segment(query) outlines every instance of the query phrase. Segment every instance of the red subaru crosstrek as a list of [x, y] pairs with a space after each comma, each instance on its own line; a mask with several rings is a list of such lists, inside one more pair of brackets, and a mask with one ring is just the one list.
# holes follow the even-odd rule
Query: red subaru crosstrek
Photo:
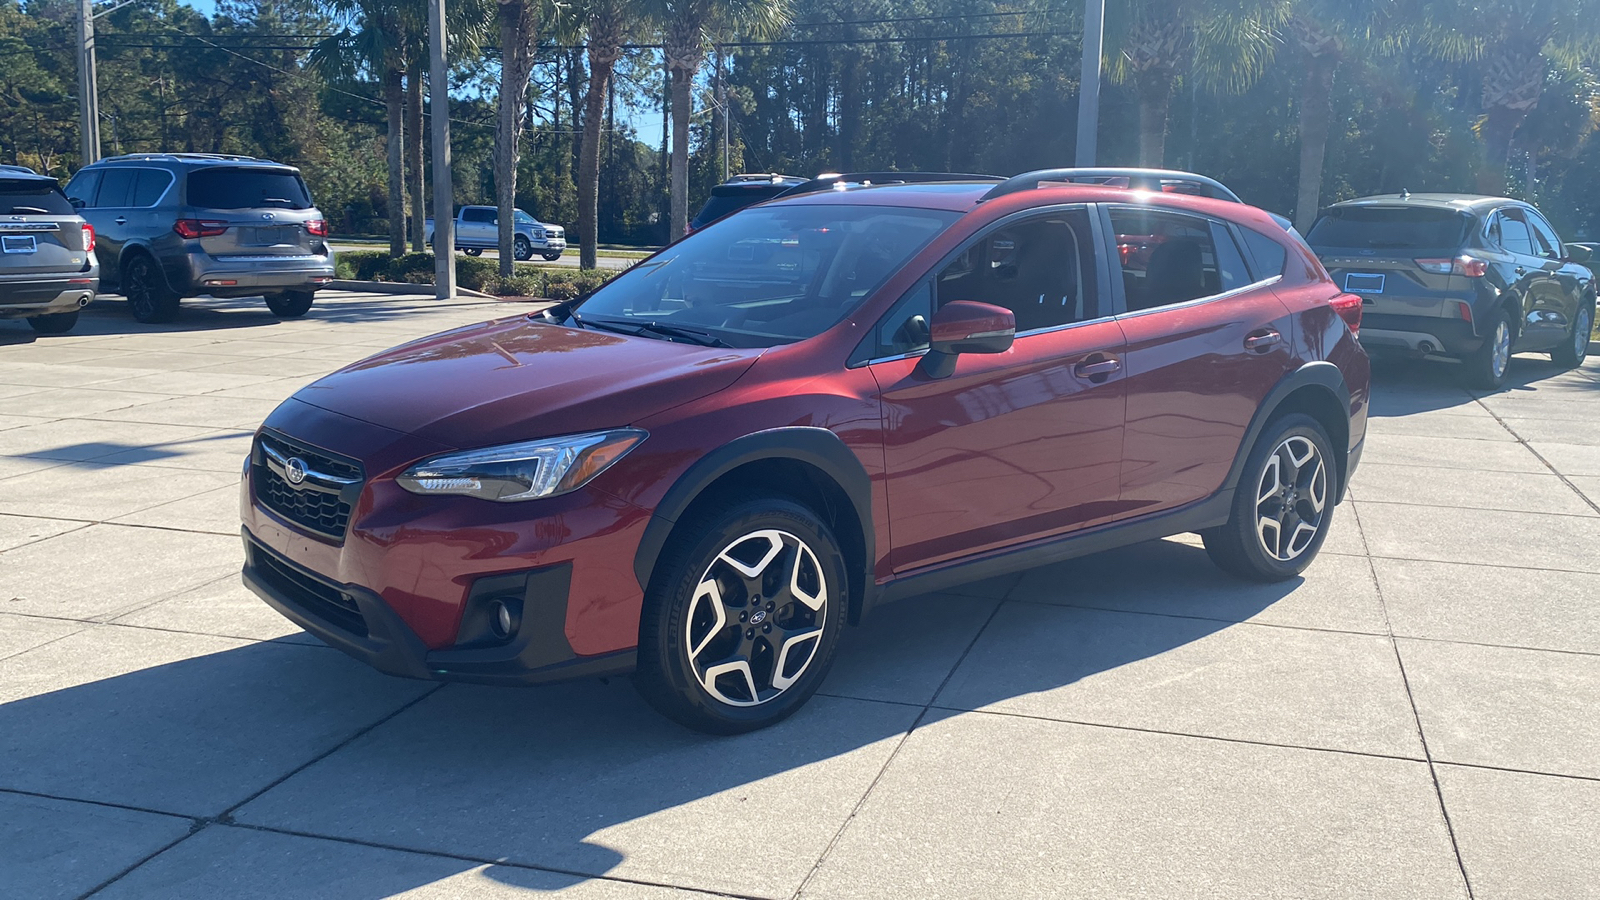
[[824, 680], [844, 626], [891, 599], [1175, 533], [1199, 532], [1216, 564], [1250, 580], [1291, 578], [1316, 556], [1364, 443], [1370, 365], [1356, 338], [1360, 299], [1340, 293], [1310, 250], [1263, 211], [1225, 200], [1070, 181], [1070, 169], [994, 181], [839, 185], [744, 210], [646, 259], [584, 301], [459, 329], [395, 348], [318, 380], [279, 406], [257, 434], [242, 489], [246, 584], [297, 625], [386, 673], [417, 678], [517, 684], [633, 671], [640, 691], [663, 713], [693, 728], [728, 733], [762, 727], [793, 713]]

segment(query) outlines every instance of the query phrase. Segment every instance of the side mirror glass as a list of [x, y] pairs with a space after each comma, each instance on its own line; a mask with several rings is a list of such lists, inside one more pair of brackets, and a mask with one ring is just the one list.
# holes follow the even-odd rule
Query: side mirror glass
[[993, 354], [1006, 352], [1012, 346], [1015, 334], [1015, 318], [1013, 312], [1003, 307], [972, 301], [953, 301], [940, 308], [934, 315], [929, 327], [930, 334], [929, 349], [919, 368], [930, 378], [943, 378], [953, 374], [957, 357], [964, 353]]
[[82, 209], [86, 208], [87, 204], [82, 198], [72, 197], [68, 199], [71, 206], [76, 209]]
[[1593, 258], [1593, 252], [1591, 248], [1576, 244], [1565, 244], [1565, 250], [1568, 260], [1575, 263], [1585, 263], [1590, 262]]

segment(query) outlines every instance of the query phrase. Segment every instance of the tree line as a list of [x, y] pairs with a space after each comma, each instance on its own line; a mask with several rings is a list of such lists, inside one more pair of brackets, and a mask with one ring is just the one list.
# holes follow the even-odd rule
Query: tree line
[[[517, 206], [573, 228], [586, 265], [599, 242], [660, 243], [674, 237], [723, 173], [912, 169], [1006, 174], [1073, 161], [1083, 21], [1078, 0], [956, 3], [949, 0], [449, 0], [454, 202]], [[1570, 235], [1595, 230], [1600, 92], [1592, 68], [1600, 52], [1600, 0], [1113, 0], [1108, 5], [1100, 162], [1186, 167], [1217, 177], [1250, 201], [1309, 224], [1320, 204], [1398, 189], [1506, 192], [1539, 202]], [[222, 0], [210, 16], [172, 0], [139, 0], [96, 20], [104, 153], [183, 151], [243, 153], [299, 165], [337, 234], [388, 234], [393, 255], [421, 246], [428, 188], [426, 18], [423, 0]], [[0, 0], [0, 158], [65, 177], [78, 167], [74, 0]]]

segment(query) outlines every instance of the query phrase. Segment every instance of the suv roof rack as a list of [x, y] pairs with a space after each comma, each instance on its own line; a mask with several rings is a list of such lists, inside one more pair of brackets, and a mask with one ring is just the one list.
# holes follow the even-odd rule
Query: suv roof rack
[[825, 173], [783, 192], [779, 197], [786, 197], [832, 189], [852, 184], [863, 185], [879, 185], [925, 183], [966, 182], [974, 181], [987, 182], [1004, 182], [1000, 176], [965, 173], [905, 172], [878, 171], [873, 172], [839, 173]]
[[100, 161], [179, 160], [212, 161], [263, 161], [258, 158], [244, 155], [212, 153], [172, 152], [154, 152], [152, 153], [134, 153], [104, 158]]
[[797, 184], [808, 180], [800, 176], [795, 176], [776, 173], [743, 173], [734, 175], [721, 183], [725, 185], [752, 183], [760, 183], [781, 184], [793, 182]]
[[1187, 193], [1239, 203], [1243, 202], [1236, 194], [1216, 180], [1202, 175], [1175, 170], [1140, 168], [1063, 168], [1031, 171], [1005, 180], [987, 193], [982, 199], [986, 201], [1013, 193], [1033, 189], [1050, 182], [1126, 187], [1130, 189]]

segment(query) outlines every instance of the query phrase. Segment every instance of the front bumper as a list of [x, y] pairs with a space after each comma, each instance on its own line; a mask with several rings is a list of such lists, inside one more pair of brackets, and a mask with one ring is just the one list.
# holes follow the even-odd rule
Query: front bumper
[[548, 238], [541, 245], [536, 242], [536, 248], [546, 252], [564, 252], [567, 247], [567, 242], [564, 237]]
[[0, 318], [26, 318], [74, 311], [82, 308], [92, 301], [98, 291], [99, 281], [96, 269], [87, 273], [76, 273], [69, 275], [16, 277], [0, 280]]
[[326, 253], [290, 256], [237, 256], [215, 257], [204, 253], [192, 252], [188, 255], [186, 293], [210, 295], [223, 298], [250, 296], [287, 290], [317, 290], [335, 278], [335, 257], [330, 247]]
[[468, 604], [469, 610], [494, 596], [520, 601], [520, 624], [510, 641], [474, 640], [457, 647], [433, 649], [377, 594], [358, 585], [340, 584], [299, 566], [263, 545], [245, 528], [243, 534], [246, 561], [242, 574], [245, 585], [281, 614], [331, 646], [387, 674], [416, 679], [510, 685], [538, 684], [580, 677], [626, 674], [635, 667], [634, 649], [581, 658], [564, 638], [564, 627], [571, 576], [570, 564], [480, 579]]

